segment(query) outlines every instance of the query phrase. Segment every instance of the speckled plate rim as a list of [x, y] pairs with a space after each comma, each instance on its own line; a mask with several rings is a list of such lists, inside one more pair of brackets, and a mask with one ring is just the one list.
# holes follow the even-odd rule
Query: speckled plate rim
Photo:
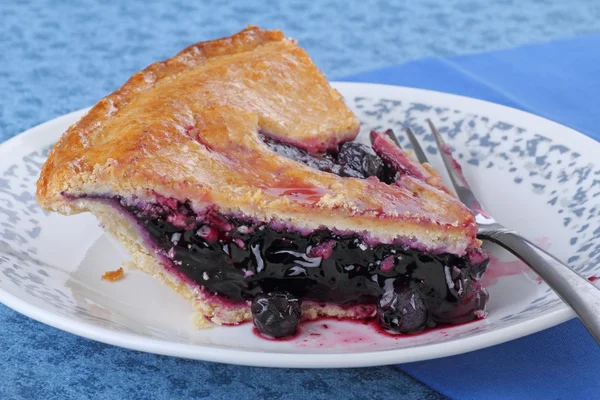
[[[407, 348], [366, 352], [326, 354], [309, 353], [299, 354], [280, 352], [265, 353], [240, 349], [229, 349], [220, 347], [175, 343], [159, 339], [147, 338], [128, 333], [118, 332], [64, 315], [51, 314], [9, 293], [0, 287], [0, 302], [12, 309], [33, 319], [62, 330], [93, 340], [129, 349], [184, 358], [253, 366], [293, 368], [330, 368], [363, 367], [404, 363], [450, 356], [480, 349], [513, 340], [557, 325], [574, 317], [572, 310], [564, 304], [560, 304], [555, 310], [521, 322], [476, 336], [446, 341], [442, 343], [423, 345]], [[463, 109], [476, 109], [479, 113], [500, 114], [507, 120], [526, 120], [551, 136], [557, 131], [569, 135], [569, 143], [583, 155], [590, 157], [593, 150], [600, 151], [600, 143], [572, 129], [538, 116], [508, 107], [477, 99], [451, 94], [421, 89], [379, 84], [334, 82], [334, 86], [346, 96], [363, 95], [366, 90], [375, 91], [381, 96], [398, 96], [399, 92], [413, 101], [434, 102], [438, 104], [446, 104]], [[62, 116], [34, 127], [0, 145], [0, 152], [31, 147], [34, 151], [40, 146], [32, 138], [44, 131], [73, 118], [74, 114], [82, 113], [87, 110], [80, 110]]]

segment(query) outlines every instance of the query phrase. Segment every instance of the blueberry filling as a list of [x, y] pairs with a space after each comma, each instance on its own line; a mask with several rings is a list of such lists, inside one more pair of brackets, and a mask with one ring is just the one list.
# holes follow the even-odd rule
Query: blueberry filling
[[[244, 304], [250, 301], [254, 324], [261, 333], [276, 338], [293, 335], [302, 316], [301, 303], [305, 300], [321, 303], [331, 303], [346, 307], [361, 305], [374, 306], [380, 326], [393, 333], [414, 333], [435, 325], [463, 323], [483, 316], [488, 296], [479, 281], [489, 261], [478, 249], [464, 257], [448, 254], [434, 254], [416, 250], [401, 244], [369, 244], [358, 234], [340, 234], [327, 229], [319, 229], [307, 234], [262, 222], [220, 213], [212, 208], [198, 215], [188, 204], [172, 199], [161, 199], [158, 203], [135, 207], [117, 198], [125, 210], [134, 216], [147, 231], [158, 250], [170, 259], [174, 268], [188, 279], [228, 302]], [[419, 171], [409, 163], [389, 153], [388, 144], [378, 132], [372, 135], [377, 153], [370, 147], [356, 142], [343, 143], [334, 153], [315, 154], [262, 135], [262, 139], [271, 150], [313, 168], [345, 177], [364, 178], [375, 177], [386, 184], [393, 184], [403, 172], [417, 176]], [[388, 131], [384, 134], [394, 138]]]
[[308, 166], [322, 171], [332, 173], [344, 177], [351, 177], [364, 179], [372, 176], [376, 177], [381, 181], [391, 185], [396, 179], [397, 173], [389, 164], [384, 162], [369, 146], [355, 142], [347, 142], [341, 145], [336, 152], [320, 154], [311, 153], [292, 145], [280, 142], [261, 134], [262, 139], [272, 151], [304, 164]]
[[[377, 305], [380, 322], [384, 328], [401, 333], [420, 331], [424, 325], [448, 324], [466, 322], [482, 316], [487, 299], [487, 293], [478, 282], [487, 265], [488, 260], [470, 262], [478, 257], [460, 257], [450, 254], [432, 254], [412, 249], [400, 244], [368, 244], [358, 234], [339, 234], [325, 228], [305, 234], [255, 221], [222, 214], [212, 209], [198, 216], [187, 203], [168, 200], [160, 204], [152, 204], [142, 207], [130, 206], [121, 200], [121, 204], [146, 229], [158, 249], [172, 261], [173, 267], [189, 279], [229, 302], [236, 303], [254, 302], [259, 305], [268, 300], [256, 301], [264, 293], [287, 293], [297, 299], [348, 306], [359, 305]], [[275, 326], [265, 334], [276, 337], [283, 331], [287, 332], [289, 323], [275, 320], [272, 324], [265, 322], [262, 326]], [[257, 328], [266, 315], [273, 319], [274, 311], [264, 314], [258, 305], [253, 308]], [[394, 312], [405, 313], [408, 309], [410, 316], [398, 319]], [[293, 319], [296, 313], [283, 310]]]

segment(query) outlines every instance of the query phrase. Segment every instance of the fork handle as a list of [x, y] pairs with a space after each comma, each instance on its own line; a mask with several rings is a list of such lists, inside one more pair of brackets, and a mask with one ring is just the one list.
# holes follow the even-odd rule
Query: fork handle
[[596, 288], [593, 284], [566, 265], [539, 247], [529, 241], [516, 232], [503, 229], [481, 232], [478, 237], [496, 243], [516, 256], [527, 264], [546, 281], [551, 288], [571, 307], [596, 341], [600, 345], [600, 289]]

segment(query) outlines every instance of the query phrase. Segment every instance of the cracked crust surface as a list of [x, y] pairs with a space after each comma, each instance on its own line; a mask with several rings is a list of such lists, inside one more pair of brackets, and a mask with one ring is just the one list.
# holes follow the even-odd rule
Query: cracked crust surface
[[120, 89], [103, 99], [81, 120], [69, 128], [52, 150], [38, 181], [37, 198], [43, 208], [68, 214], [87, 211], [71, 199], [90, 194], [145, 199], [152, 193], [191, 202], [196, 209], [215, 204], [223, 213], [241, 213], [263, 221], [282, 221], [305, 229], [329, 228], [363, 233], [384, 243], [401, 238], [430, 250], [461, 254], [478, 245], [473, 214], [452, 196], [424, 181], [415, 180], [408, 185], [387, 185], [375, 179], [344, 178], [316, 170], [272, 152], [259, 138], [259, 131], [312, 151], [321, 151], [355, 138], [360, 123], [304, 51], [280, 32], [250, 27], [230, 37], [193, 45], [167, 61], [153, 64], [135, 75]]

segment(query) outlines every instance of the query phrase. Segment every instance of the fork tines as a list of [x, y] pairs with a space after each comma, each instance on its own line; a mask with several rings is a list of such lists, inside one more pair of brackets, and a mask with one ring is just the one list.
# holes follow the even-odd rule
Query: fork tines
[[402, 147], [398, 138], [395, 133], [392, 129], [389, 129], [384, 132], [394, 141], [394, 142], [401, 150], [402, 148]]
[[428, 160], [415, 135], [411, 128], [407, 126], [406, 130], [406, 134], [408, 138], [413, 149], [413, 151], [417, 159], [420, 163], [424, 163], [429, 161]]

